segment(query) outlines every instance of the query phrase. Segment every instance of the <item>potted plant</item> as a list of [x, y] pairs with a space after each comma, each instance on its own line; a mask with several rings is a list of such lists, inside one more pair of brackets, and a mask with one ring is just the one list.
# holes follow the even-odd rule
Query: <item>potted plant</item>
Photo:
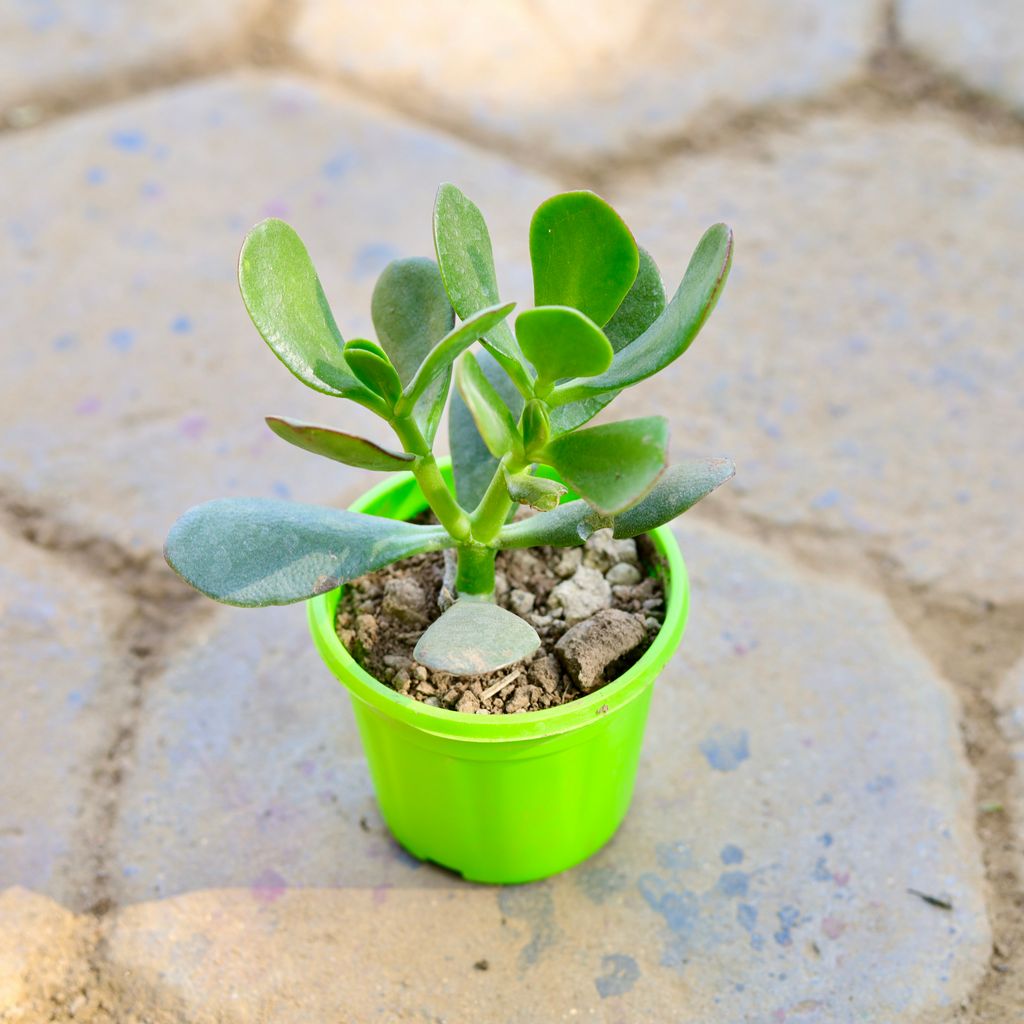
[[[190, 586], [227, 605], [256, 606], [307, 601], [314, 642], [336, 676], [349, 688], [383, 817], [400, 843], [413, 853], [483, 882], [520, 882], [547, 876], [585, 859], [611, 837], [628, 808], [653, 681], [681, 639], [689, 601], [685, 567], [667, 523], [733, 475], [728, 459], [689, 460], [667, 467], [667, 423], [660, 415], [585, 427], [620, 391], [660, 371], [685, 352], [712, 311], [731, 264], [732, 235], [725, 225], [714, 225], [701, 237], [678, 291], [668, 303], [657, 267], [611, 207], [592, 192], [576, 191], [550, 197], [534, 213], [529, 234], [535, 305], [509, 323], [513, 304], [500, 301], [490, 240], [481, 212], [456, 186], [440, 187], [432, 219], [436, 259], [397, 259], [384, 269], [371, 297], [376, 340], [343, 340], [304, 245], [287, 223], [265, 220], [246, 237], [238, 263], [242, 296], [255, 326], [279, 359], [309, 388], [361, 404], [389, 423], [399, 442], [395, 449], [328, 427], [269, 417], [269, 428], [291, 444], [349, 466], [397, 473], [346, 511], [267, 499], [220, 499], [192, 508], [173, 525], [165, 547], [167, 562]], [[388, 654], [370, 610], [382, 594], [405, 620], [404, 654]], [[496, 565], [526, 549], [541, 573], [561, 558], [535, 590], [512, 589]], [[435, 459], [435, 439], [454, 376], [449, 426], [451, 461]], [[586, 603], [582, 577], [600, 591], [596, 609]], [[586, 558], [565, 555], [587, 543]], [[423, 578], [436, 582], [425, 603]]]

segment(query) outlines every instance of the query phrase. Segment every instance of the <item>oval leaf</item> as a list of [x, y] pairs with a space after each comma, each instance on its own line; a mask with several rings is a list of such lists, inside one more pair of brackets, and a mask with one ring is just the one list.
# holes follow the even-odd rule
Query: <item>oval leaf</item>
[[611, 515], [621, 512], [641, 499], [653, 486], [665, 468], [668, 427], [664, 417], [649, 417], [608, 424], [581, 430], [558, 437], [546, 447], [543, 461], [557, 469], [566, 484], [600, 512]]
[[647, 496], [631, 508], [616, 517], [603, 516], [582, 500], [561, 504], [556, 509], [508, 524], [502, 529], [497, 542], [501, 549], [542, 546], [575, 546], [581, 544], [597, 529], [611, 527], [616, 538], [621, 539], [637, 536], [669, 522], [687, 510], [735, 474], [732, 461], [722, 458], [688, 460], [671, 467], [663, 473]]
[[709, 229], [698, 244], [677, 292], [661, 316], [637, 339], [617, 352], [610, 368], [600, 376], [570, 381], [555, 388], [549, 400], [552, 405], [562, 405], [605, 392], [621, 390], [658, 372], [685, 352], [711, 313], [724, 286], [731, 264], [733, 247], [732, 232], [723, 223]]
[[451, 331], [454, 324], [454, 311], [446, 293], [439, 269], [434, 261], [426, 258], [410, 258], [391, 261], [379, 277], [371, 297], [371, 316], [378, 339], [404, 386], [408, 385], [435, 344]]
[[[639, 337], [659, 317], [665, 308], [666, 298], [661, 275], [653, 259], [643, 247], [638, 247], [640, 263], [636, 280], [615, 314], [603, 330], [616, 353]], [[609, 391], [553, 408], [551, 415], [551, 426], [556, 435], [574, 430], [594, 417], [618, 395], [618, 390]]]
[[484, 374], [472, 353], [466, 352], [461, 358], [456, 367], [455, 375], [456, 387], [469, 410], [478, 431], [490, 453], [498, 460], [510, 452], [521, 456], [521, 439], [511, 412], [501, 397]]
[[539, 647], [540, 639], [533, 627], [517, 615], [488, 601], [465, 597], [458, 600], [423, 633], [414, 650], [414, 660], [432, 669], [459, 676], [476, 675], [498, 670], [533, 655]]
[[353, 467], [378, 471], [394, 471], [407, 470], [414, 459], [413, 455], [388, 450], [366, 439], [327, 428], [279, 417], [266, 417], [267, 424], [276, 435], [298, 447]]
[[412, 380], [406, 387], [396, 411], [400, 412], [411, 408], [435, 379], [445, 373], [459, 356], [476, 342], [480, 337], [508, 315], [515, 306], [513, 302], [480, 311], [441, 340], [430, 352]]
[[442, 549], [455, 543], [442, 527], [416, 525], [354, 512], [268, 499], [220, 499], [191, 508], [172, 527], [165, 545], [165, 557], [172, 569], [194, 588], [223, 603], [250, 607], [293, 603], [323, 593], [391, 563], [415, 554]]
[[610, 342], [598, 326], [578, 310], [565, 306], [542, 306], [521, 313], [516, 320], [516, 334], [523, 353], [537, 371], [539, 378], [534, 390], [540, 394], [561, 378], [593, 376], [604, 372], [611, 363], [614, 353]]
[[[456, 389], [452, 396], [448, 425], [452, 466], [458, 502], [467, 510], [477, 506], [497, 468], [497, 459], [492, 456], [481, 437], [469, 408]], [[480, 354], [478, 365], [513, 417], [516, 421], [523, 410], [523, 398], [508, 376], [488, 350]]]
[[591, 191], [575, 191], [554, 196], [542, 203], [533, 216], [530, 228], [530, 249], [536, 305], [570, 306], [585, 314], [599, 326], [607, 323], [623, 300], [637, 276], [639, 261], [637, 246], [627, 226], [609, 205]]
[[[500, 303], [490, 235], [481, 211], [454, 185], [445, 182], [439, 187], [435, 202], [433, 221], [435, 252], [445, 288], [456, 312], [462, 320], [468, 320], [477, 312]], [[493, 326], [485, 335], [485, 344], [523, 393], [529, 393], [531, 383], [525, 371], [518, 345], [508, 324], [502, 322]]]
[[664, 285], [659, 269], [650, 254], [642, 247], [638, 247], [639, 259], [639, 269], [632, 286], [613, 316], [604, 327], [604, 331], [610, 342], [614, 351], [618, 352], [637, 338], [653, 324], [665, 309], [666, 297]]
[[243, 301], [255, 326], [270, 348], [295, 376], [309, 387], [330, 395], [356, 397], [365, 390], [348, 369], [342, 353], [343, 341], [306, 248], [296, 232], [282, 220], [268, 219], [255, 226], [246, 237], [239, 256], [238, 277]]

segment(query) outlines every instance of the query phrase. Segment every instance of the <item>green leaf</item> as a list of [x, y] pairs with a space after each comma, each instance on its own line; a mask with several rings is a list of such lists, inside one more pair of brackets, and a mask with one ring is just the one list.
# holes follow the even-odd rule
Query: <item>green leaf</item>
[[533, 399], [527, 403], [522, 415], [524, 448], [528, 457], [532, 459], [532, 453], [542, 450], [547, 444], [551, 435], [551, 429], [550, 416], [545, 403], [541, 400]]
[[[403, 386], [408, 386], [432, 350], [454, 325], [454, 311], [448, 298], [436, 262], [425, 257], [393, 260], [380, 275], [371, 298], [371, 314], [377, 335]], [[451, 373], [436, 374], [409, 406], [428, 443], [433, 441], [448, 393]]]
[[604, 372], [611, 363], [614, 353], [608, 338], [594, 322], [577, 310], [567, 306], [541, 306], [521, 313], [516, 320], [516, 333], [522, 352], [537, 370], [538, 380], [535, 389], [539, 394], [560, 379], [578, 376], [593, 376]]
[[618, 391], [658, 372], [685, 352], [709, 316], [724, 286], [731, 265], [733, 246], [732, 232], [723, 223], [709, 229], [698, 244], [677, 292], [660, 317], [637, 339], [617, 352], [609, 369], [599, 376], [572, 380], [556, 387], [548, 401], [553, 405], [561, 405], [609, 391]]
[[639, 257], [639, 269], [632, 286], [613, 316], [603, 328], [615, 352], [619, 351], [637, 338], [653, 324], [665, 309], [666, 303], [665, 289], [660, 272], [652, 257], [643, 247], [638, 247]]
[[173, 525], [165, 544], [165, 556], [171, 568], [195, 589], [223, 603], [250, 607], [297, 602], [327, 591], [398, 560], [424, 552], [438, 550], [455, 544], [442, 527], [416, 525], [354, 512], [268, 499], [220, 499], [191, 508]]
[[522, 446], [516, 422], [509, 409], [483, 372], [472, 353], [465, 352], [456, 365], [455, 380], [457, 390], [468, 408], [479, 433], [491, 455], [498, 459], [509, 453], [520, 454]]
[[648, 417], [593, 427], [560, 436], [549, 443], [543, 454], [543, 461], [557, 469], [565, 483], [604, 515], [620, 513], [641, 499], [653, 486], [665, 468], [668, 427], [664, 417]]
[[575, 191], [554, 196], [542, 203], [533, 216], [530, 228], [530, 248], [536, 305], [570, 306], [585, 314], [598, 325], [606, 324], [622, 302], [637, 276], [639, 261], [637, 246], [627, 226], [609, 205], [590, 191]]
[[503, 468], [506, 488], [510, 498], [518, 504], [526, 505], [540, 511], [547, 511], [555, 508], [567, 490], [565, 486], [553, 480], [533, 476], [527, 473], [511, 474]]
[[271, 430], [281, 438], [300, 448], [354, 467], [378, 471], [392, 471], [407, 470], [414, 459], [412, 455], [388, 450], [366, 439], [328, 428], [279, 417], [269, 416], [266, 421]]
[[346, 396], [371, 406], [380, 404], [349, 371], [342, 353], [343, 341], [306, 248], [295, 231], [281, 220], [268, 219], [255, 226], [246, 237], [239, 256], [238, 277], [243, 301], [255, 326], [270, 348], [297, 378], [311, 388], [333, 396]]
[[[498, 460], [491, 455], [482, 439], [467, 405], [456, 390], [452, 395], [449, 417], [449, 441], [457, 499], [464, 509], [472, 509], [477, 506], [497, 468]], [[522, 397], [505, 372], [488, 351], [480, 354], [478, 365], [509, 411], [515, 421], [524, 409]]]
[[[445, 182], [439, 187], [435, 202], [433, 222], [434, 240], [437, 260], [447, 293], [459, 317], [465, 321], [481, 310], [498, 305], [500, 300], [489, 232], [480, 210], [454, 185]], [[508, 324], [502, 321], [494, 326], [485, 334], [485, 344], [502, 366], [522, 393], [529, 394], [532, 384], [525, 371], [521, 352]]]
[[463, 596], [458, 600], [422, 634], [414, 650], [414, 660], [432, 669], [459, 676], [476, 675], [495, 671], [532, 656], [540, 646], [540, 640], [535, 630], [519, 616], [488, 601]]
[[393, 407], [401, 395], [401, 385], [397, 373], [382, 349], [370, 342], [362, 339], [357, 339], [346, 344], [344, 352], [347, 363], [353, 374], [369, 389], [384, 399], [389, 407]]
[[[636, 280], [614, 316], [603, 330], [617, 353], [641, 335], [663, 312], [666, 302], [665, 292], [660, 273], [653, 259], [645, 249], [639, 246], [640, 265]], [[618, 390], [605, 392], [551, 409], [551, 426], [554, 434], [562, 434], [576, 429], [594, 417], [619, 394]]]
[[575, 546], [581, 544], [597, 529], [611, 527], [616, 538], [621, 539], [638, 536], [670, 521], [686, 511], [734, 475], [735, 471], [732, 461], [722, 458], [687, 460], [671, 467], [663, 473], [647, 496], [631, 508], [615, 517], [603, 516], [581, 499], [562, 504], [552, 511], [545, 512], [505, 525], [496, 541], [500, 548], [515, 548], [541, 546]]
[[371, 314], [377, 337], [404, 386], [408, 385], [431, 350], [454, 327], [454, 311], [448, 298], [437, 264], [432, 260], [424, 258], [410, 258], [391, 261], [379, 277], [371, 297]]
[[432, 349], [412, 379], [406, 386], [396, 411], [401, 413], [412, 407], [435, 379], [447, 372], [459, 355], [473, 345], [484, 333], [509, 314], [514, 307], [514, 302], [481, 311], [452, 331]]

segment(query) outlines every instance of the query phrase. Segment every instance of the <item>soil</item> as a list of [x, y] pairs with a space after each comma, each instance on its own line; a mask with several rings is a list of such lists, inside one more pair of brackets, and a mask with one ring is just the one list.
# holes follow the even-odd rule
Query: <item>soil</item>
[[617, 542], [606, 529], [595, 533], [581, 548], [532, 548], [498, 552], [496, 563], [496, 597], [499, 604], [523, 618], [537, 630], [542, 642], [533, 658], [490, 674], [457, 677], [422, 666], [413, 660], [413, 649], [425, 629], [441, 614], [438, 602], [444, 571], [444, 557], [440, 552], [416, 556], [358, 579], [346, 588], [338, 605], [336, 628], [343, 643], [363, 668], [396, 691], [433, 706], [475, 714], [507, 714], [540, 710], [564, 704], [599, 689], [635, 663], [650, 645], [663, 623], [665, 595], [655, 548], [647, 536]]

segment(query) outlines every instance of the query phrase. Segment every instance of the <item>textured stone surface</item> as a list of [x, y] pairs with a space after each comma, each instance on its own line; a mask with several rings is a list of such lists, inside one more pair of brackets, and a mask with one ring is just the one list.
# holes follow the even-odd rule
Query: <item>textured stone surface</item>
[[1019, 111], [1024, 111], [1024, 17], [1018, 0], [899, 0], [897, 7], [899, 32], [911, 48], [957, 75], [971, 86], [1008, 103]]
[[143, 72], [155, 66], [202, 61], [239, 43], [250, 21], [264, 7], [256, 0], [231, 0], [215, 4], [180, 3], [173, 0], [147, 0], [144, 4], [119, 0], [43, 0], [39, 2], [13, 2], [0, 6], [0, 106], [18, 103], [115, 80], [119, 74]]
[[881, 35], [881, 4], [865, 0], [824, 0], [759, 4], [748, 0], [622, 3], [551, 0], [468, 6], [453, 0], [425, 5], [406, 0], [369, 4], [354, 0], [306, 0], [293, 40], [316, 67], [369, 86], [404, 107], [488, 137], [512, 140], [516, 146], [578, 159], [606, 151], [628, 152], [630, 147], [678, 134], [701, 116], [781, 100], [817, 95], [858, 74]]
[[[0, 890], [0, 1022], [31, 1022], [69, 1019], [62, 1012], [71, 994], [77, 995], [70, 983], [85, 974], [83, 955], [87, 952], [94, 924], [77, 918], [74, 914], [48, 898], [20, 887]], [[76, 1009], [81, 1009], [87, 1000], [82, 999]]]
[[612, 408], [616, 418], [657, 409], [671, 417], [674, 453], [729, 454], [738, 466], [727, 492], [747, 511], [770, 521], [856, 538], [916, 583], [999, 601], [1024, 598], [1024, 579], [1008, 552], [1024, 546], [1021, 477], [1011, 469], [1024, 457], [1024, 350], [1019, 343], [1024, 306], [1018, 270], [1024, 215], [1019, 193], [1024, 174], [1024, 154], [1013, 148], [979, 144], [942, 119], [923, 116], [881, 123], [852, 115], [811, 120], [797, 134], [777, 133], [752, 152], [679, 160], [608, 195], [661, 266], [670, 290], [675, 288], [701, 230], [718, 219], [733, 224], [737, 239], [734, 271], [719, 305], [695, 346], [666, 372], [621, 396]]
[[[392, 257], [431, 253], [430, 210], [438, 182], [452, 179], [479, 196], [492, 223], [498, 259], [507, 258], [509, 243], [525, 253], [528, 218], [539, 199], [554, 189], [500, 161], [293, 81], [241, 75], [114, 106], [0, 143], [4, 174], [0, 221], [8, 242], [0, 252], [0, 327], [5, 338], [18, 340], [0, 384], [6, 427], [0, 474], [38, 502], [64, 502], [86, 528], [135, 546], [158, 547], [175, 516], [196, 501], [234, 494], [290, 496], [300, 501], [350, 500], [374, 478], [280, 443], [263, 424], [265, 414], [280, 413], [332, 424], [391, 443], [384, 423], [355, 405], [316, 394], [297, 382], [277, 361], [247, 320], [234, 278], [238, 247], [251, 224], [269, 215], [285, 217], [304, 235], [344, 333], [350, 337], [370, 333], [369, 298], [376, 275]], [[522, 275], [505, 274], [506, 289], [524, 294]]]
[[92, 769], [101, 757], [116, 724], [110, 721], [112, 698], [125, 668], [111, 644], [118, 626], [130, 607], [112, 591], [72, 570], [60, 559], [0, 533], [0, 658], [3, 664], [3, 684], [0, 696], [0, 888], [19, 884], [54, 896], [72, 906], [81, 905], [81, 867], [95, 838], [88, 832], [92, 823], [83, 812]]
[[377, 811], [347, 696], [314, 651], [301, 607], [253, 610], [223, 609], [201, 628], [173, 667], [150, 684], [144, 721], [137, 736], [137, 766], [124, 783], [115, 838], [120, 863], [114, 867], [120, 900], [134, 901], [205, 887], [241, 886], [250, 890], [254, 899], [272, 901], [284, 887], [404, 884], [429, 875], [389, 838]]
[[[350, 799], [341, 794], [356, 743], [321, 671], [317, 694], [306, 696], [300, 659], [289, 681], [254, 644], [249, 659], [265, 666], [250, 683], [243, 715], [229, 694], [243, 690], [227, 669], [182, 670], [191, 687], [167, 685], [165, 703], [195, 734], [214, 729], [228, 736], [240, 720], [256, 736], [203, 749], [181, 742], [182, 726], [155, 715], [167, 760], [163, 779], [147, 754], [133, 786], [157, 805], [185, 806], [208, 835], [180, 857], [167, 850], [180, 841], [174, 832], [152, 826], [138, 833], [151, 861], [177, 856], [176, 891], [220, 881], [242, 890], [194, 892], [120, 911], [106, 949], [112, 975], [131, 987], [139, 1004], [175, 1005], [189, 1021], [319, 1019], [342, 1004], [354, 1019], [599, 1020], [905, 1022], [930, 1019], [961, 998], [983, 969], [989, 950], [970, 779], [959, 746], [956, 703], [878, 596], [796, 571], [776, 554], [692, 523], [680, 531], [694, 581], [694, 608], [684, 647], [657, 685], [633, 811], [613, 842], [588, 863], [548, 882], [499, 890], [465, 884], [430, 867], [395, 866], [375, 823], [369, 833], [339, 823]], [[304, 780], [298, 759], [316, 760], [314, 771], [342, 799], [332, 810], [310, 809], [316, 783]], [[945, 912], [906, 892], [909, 887], [953, 901]], [[260, 800], [277, 807], [262, 830], [252, 824]], [[211, 791], [235, 792], [233, 816]], [[172, 757], [183, 776], [178, 789], [168, 788]], [[326, 720], [339, 737], [323, 749]], [[254, 874], [274, 867], [291, 878]]]

